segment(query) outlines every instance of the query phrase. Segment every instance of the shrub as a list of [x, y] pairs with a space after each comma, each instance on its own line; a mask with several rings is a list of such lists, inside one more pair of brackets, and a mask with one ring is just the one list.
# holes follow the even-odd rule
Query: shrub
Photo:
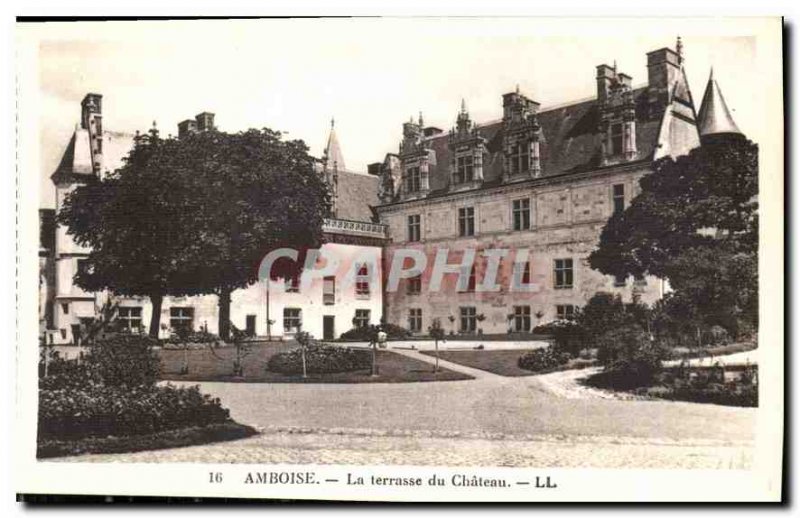
[[92, 376], [108, 386], [153, 386], [157, 380], [160, 366], [158, 357], [152, 348], [158, 344], [157, 340], [152, 339], [145, 335], [119, 334], [97, 341], [91, 345], [85, 358], [86, 365], [92, 372]]
[[[363, 341], [371, 341], [373, 330], [371, 326], [363, 326], [354, 328], [340, 335], [340, 339], [346, 340]], [[412, 336], [412, 333], [400, 326], [395, 325], [393, 324], [385, 323], [380, 326], [383, 331], [386, 332], [388, 339], [403, 339]]]
[[[371, 368], [371, 353], [366, 350], [362, 350], [318, 344], [306, 348], [306, 369], [308, 374], [317, 374], [356, 371]], [[303, 374], [302, 350], [298, 348], [291, 351], [274, 355], [269, 360], [266, 367], [268, 371], [291, 375]]]
[[199, 332], [180, 333], [173, 335], [161, 342], [164, 349], [204, 348], [211, 344], [217, 344], [220, 340], [218, 336], [206, 331], [197, 331]]
[[533, 350], [526, 353], [518, 359], [518, 366], [523, 369], [535, 372], [545, 371], [554, 369], [569, 362], [570, 358], [569, 353], [559, 352], [552, 346]]
[[635, 326], [629, 326], [605, 333], [598, 341], [599, 348], [598, 358], [605, 368], [603, 375], [597, 379], [607, 387], [625, 390], [652, 384], [655, 377], [662, 369], [662, 360], [667, 356], [667, 351], [658, 343], [650, 340], [650, 336], [641, 329]]
[[586, 338], [586, 334], [584, 330], [580, 325], [573, 321], [567, 320], [557, 320], [549, 323], [536, 326], [533, 330], [533, 334], [539, 334], [550, 335], [553, 339], [553, 346], [560, 352], [566, 353], [573, 357], [577, 356], [585, 346]]
[[51, 390], [40, 390], [38, 424], [40, 439], [103, 436], [123, 436], [153, 433], [166, 430], [228, 422], [230, 420], [228, 410], [222, 407], [219, 400], [200, 393], [198, 387], [182, 388], [171, 386], [110, 386], [94, 383], [79, 388], [75, 387]]

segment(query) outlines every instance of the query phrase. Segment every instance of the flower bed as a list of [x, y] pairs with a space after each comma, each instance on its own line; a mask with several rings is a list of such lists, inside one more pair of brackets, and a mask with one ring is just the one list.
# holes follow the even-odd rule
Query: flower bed
[[551, 346], [530, 351], [521, 356], [518, 360], [518, 366], [522, 369], [534, 372], [539, 372], [550, 371], [568, 363], [571, 358], [569, 354], [562, 352], [558, 352], [555, 348]]
[[[372, 357], [370, 351], [324, 345], [320, 344], [308, 347], [306, 351], [306, 372], [310, 374], [318, 374], [346, 372], [371, 368]], [[271, 357], [267, 363], [266, 370], [286, 374], [302, 374], [303, 370], [302, 355], [302, 349], [298, 348], [291, 351], [277, 354]]]

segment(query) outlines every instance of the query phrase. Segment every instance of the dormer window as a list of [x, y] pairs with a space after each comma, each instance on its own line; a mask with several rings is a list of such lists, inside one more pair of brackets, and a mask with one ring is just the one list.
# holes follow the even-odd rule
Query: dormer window
[[420, 167], [411, 167], [406, 170], [406, 192], [411, 193], [419, 192], [421, 189], [421, 182]]
[[516, 144], [512, 147], [512, 151], [510, 157], [510, 162], [511, 174], [514, 175], [528, 172], [530, 167], [530, 151], [529, 146], [525, 143], [521, 144]]
[[456, 170], [454, 176], [454, 184], [460, 184], [474, 181], [474, 157], [471, 155], [466, 155], [457, 158]]
[[623, 126], [621, 122], [612, 124], [610, 129], [611, 133], [611, 155], [619, 155], [623, 153]]

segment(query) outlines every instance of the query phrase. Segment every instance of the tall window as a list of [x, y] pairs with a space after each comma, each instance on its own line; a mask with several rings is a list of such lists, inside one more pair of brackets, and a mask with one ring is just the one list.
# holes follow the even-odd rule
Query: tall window
[[512, 147], [512, 151], [510, 157], [511, 174], [518, 174], [527, 172], [529, 170], [530, 156], [530, 148], [527, 142], [524, 143], [516, 144]]
[[557, 305], [556, 308], [557, 318], [561, 320], [574, 320], [575, 314], [575, 307], [572, 305]]
[[122, 328], [132, 332], [138, 332], [142, 326], [142, 307], [118, 307], [118, 319]]
[[406, 293], [409, 295], [417, 295], [421, 293], [422, 279], [421, 275], [416, 275], [418, 276], [408, 278], [406, 281]]
[[526, 230], [530, 229], [530, 198], [522, 198], [524, 199], [513, 200], [512, 205], [513, 229], [516, 231]]
[[475, 307], [460, 307], [460, 332], [465, 333], [475, 333], [477, 326], [477, 315]]
[[418, 192], [421, 188], [421, 178], [420, 171], [419, 167], [409, 167], [406, 171], [406, 192], [411, 193]]
[[327, 276], [323, 278], [323, 305], [333, 305], [335, 302], [335, 276]]
[[299, 331], [302, 325], [301, 314], [301, 308], [284, 308], [283, 313], [283, 320], [284, 332], [291, 333], [295, 333]]
[[370, 323], [370, 310], [366, 309], [355, 309], [355, 316], [353, 322], [354, 326], [358, 328], [368, 326]]
[[623, 149], [623, 128], [621, 123], [616, 123], [611, 125], [610, 132], [611, 130], [611, 155], [618, 155], [622, 153]]
[[614, 184], [613, 187], [613, 209], [615, 214], [623, 212], [625, 209], [625, 188], [624, 184]]
[[194, 311], [194, 307], [170, 307], [170, 327], [176, 331], [180, 330], [189, 331], [193, 330]]
[[356, 276], [355, 289], [356, 295], [361, 298], [368, 298], [370, 295], [370, 285], [369, 272], [367, 264], [363, 264], [358, 267]]
[[417, 214], [418, 215], [409, 215], [407, 220], [408, 228], [408, 242], [417, 242], [421, 240], [421, 216]]
[[299, 288], [300, 282], [299, 275], [291, 275], [284, 278], [284, 287], [286, 293], [299, 293]]
[[554, 264], [554, 273], [555, 280], [554, 284], [555, 288], [559, 289], [572, 288], [573, 286], [573, 260], [571, 259], [555, 259]]
[[410, 308], [409, 311], [408, 322], [409, 330], [412, 332], [422, 332], [422, 308]]
[[514, 330], [517, 332], [528, 332], [531, 328], [531, 307], [526, 305], [527, 306], [514, 306], [513, 310]]
[[521, 280], [521, 284], [526, 285], [530, 284], [531, 282], [531, 271], [530, 262], [526, 262], [523, 267], [522, 277]]
[[88, 273], [89, 268], [88, 267], [88, 263], [86, 259], [78, 259], [77, 262], [77, 272], [80, 273]]
[[458, 222], [459, 236], [463, 237], [475, 235], [475, 226], [474, 207], [464, 207], [458, 209]]
[[459, 184], [473, 181], [474, 177], [474, 159], [472, 155], [457, 157], [456, 164], [456, 169], [454, 179], [454, 184]]

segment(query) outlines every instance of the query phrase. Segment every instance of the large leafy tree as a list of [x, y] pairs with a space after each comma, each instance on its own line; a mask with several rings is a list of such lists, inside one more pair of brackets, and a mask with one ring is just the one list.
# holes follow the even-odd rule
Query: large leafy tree
[[[283, 141], [279, 132], [263, 129], [230, 134], [215, 130], [162, 140], [154, 133], [134, 147], [122, 168], [102, 180], [94, 180], [77, 188], [68, 198], [59, 217], [80, 244], [91, 248], [87, 266], [76, 277], [77, 284], [87, 290], [107, 289], [119, 295], [145, 295], [151, 298], [154, 308], [150, 326], [151, 336], [158, 333], [161, 303], [165, 295], [217, 294], [219, 298], [219, 330], [223, 339], [229, 336], [231, 292], [257, 282], [260, 259], [274, 247], [312, 248], [321, 245], [323, 219], [331, 207], [326, 185], [314, 170], [312, 160], [303, 141]], [[296, 270], [297, 264], [282, 264], [278, 266], [289, 271]]]
[[179, 295], [190, 294], [190, 290], [176, 282], [178, 273], [192, 260], [190, 234], [185, 232], [183, 215], [180, 206], [184, 191], [181, 177], [177, 175], [166, 175], [149, 166], [164, 151], [157, 132], [153, 132], [139, 139], [126, 158], [123, 167], [101, 179], [92, 177], [74, 189], [66, 198], [57, 218], [60, 223], [66, 226], [76, 243], [90, 249], [89, 256], [74, 278], [78, 286], [89, 291], [107, 290], [121, 296], [146, 296], [151, 299], [153, 311], [149, 329], [150, 335], [154, 337], [158, 334], [163, 297], [168, 294]]
[[[314, 171], [314, 162], [303, 141], [282, 141], [280, 133], [267, 129], [232, 134], [214, 131], [191, 134], [176, 140], [175, 145], [181, 151], [168, 155], [168, 169], [180, 168], [190, 174], [193, 193], [185, 199], [185, 212], [191, 216], [197, 238], [193, 245], [194, 263], [182, 271], [185, 283], [193, 285], [199, 293], [213, 293], [219, 297], [219, 334], [226, 340], [229, 334], [231, 292], [246, 287], [257, 281], [260, 262], [269, 251], [283, 246], [302, 251], [322, 245], [322, 224], [331, 207], [328, 189], [321, 176]], [[278, 263], [273, 269], [272, 276], [296, 273], [299, 264]]]
[[668, 279], [674, 290], [686, 301], [692, 304], [695, 312], [705, 325], [719, 325], [737, 334], [740, 322], [757, 325], [758, 177], [758, 147], [742, 137], [733, 136], [709, 142], [676, 159], [669, 157], [656, 161], [653, 172], [640, 180], [641, 192], [624, 212], [613, 215], [601, 233], [599, 248], [589, 256], [590, 266], [606, 274], [618, 276], [649, 274]]

